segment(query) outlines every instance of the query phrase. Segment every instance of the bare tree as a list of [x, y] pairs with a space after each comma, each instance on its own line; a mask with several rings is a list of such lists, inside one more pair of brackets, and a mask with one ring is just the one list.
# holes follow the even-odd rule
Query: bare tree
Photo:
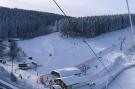
[[90, 69], [90, 66], [85, 64], [83, 64], [79, 66], [79, 68], [82, 72], [85, 76], [86, 75], [88, 70]]

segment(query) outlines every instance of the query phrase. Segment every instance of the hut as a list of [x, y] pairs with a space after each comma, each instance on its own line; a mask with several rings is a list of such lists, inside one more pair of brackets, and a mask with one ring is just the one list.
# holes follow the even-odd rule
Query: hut
[[19, 69], [25, 70], [29, 69], [34, 68], [34, 65], [31, 63], [20, 63], [17, 65]]
[[80, 76], [81, 74], [81, 70], [76, 67], [69, 67], [67, 68], [59, 69], [51, 71], [51, 75], [55, 76], [56, 78], [65, 77], [72, 76], [73, 75]]

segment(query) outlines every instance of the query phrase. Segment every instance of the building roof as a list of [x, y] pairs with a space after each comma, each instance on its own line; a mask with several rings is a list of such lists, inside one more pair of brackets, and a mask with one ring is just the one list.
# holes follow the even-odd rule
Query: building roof
[[76, 67], [70, 67], [66, 68], [54, 70], [52, 70], [60, 75], [60, 77], [64, 77], [71, 76], [76, 74], [80, 74], [81, 72], [81, 70]]
[[52, 86], [56, 89], [61, 89], [61, 86], [59, 85], [54, 85]]
[[67, 86], [79, 83], [86, 83], [90, 82], [90, 76], [84, 76], [78, 77], [80, 76], [73, 76], [75, 75], [72, 76], [60, 78], [56, 78], [59, 80], [63, 81]]

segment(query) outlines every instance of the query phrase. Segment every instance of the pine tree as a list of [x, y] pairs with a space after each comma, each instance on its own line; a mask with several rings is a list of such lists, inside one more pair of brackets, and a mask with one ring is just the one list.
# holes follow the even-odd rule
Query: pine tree
[[[63, 19], [58, 22], [57, 27], [61, 34], [65, 36], [70, 36], [75, 37], [73, 36], [88, 37], [94, 37], [102, 34], [108, 32], [119, 30], [125, 28], [129, 26], [128, 15], [126, 14], [122, 14], [124, 15], [114, 15], [98, 16], [85, 17], [77, 18], [71, 18]], [[131, 20], [133, 20], [133, 24], [135, 24], [135, 15], [132, 15], [133, 19]]]
[[9, 55], [13, 61], [17, 56], [17, 44], [15, 40], [11, 40], [10, 43], [10, 47], [9, 45], [10, 50]]
[[17, 59], [17, 50], [18, 50], [16, 41], [14, 39], [10, 39], [9, 42], [10, 42], [9, 49], [10, 47], [9, 56], [11, 57], [12, 65], [12, 74], [13, 72], [13, 62], [16, 57]]
[[15, 9], [0, 7], [0, 38], [23, 38], [21, 39], [32, 38], [38, 36], [44, 35], [53, 32], [53, 29], [47, 28], [50, 26], [55, 26], [55, 21], [57, 21], [64, 18], [68, 18], [67, 17], [60, 15], [50, 13], [42, 12], [33, 11], [29, 10]]
[[4, 50], [3, 46], [3, 42], [4, 41], [0, 40], [0, 58], [4, 57], [3, 56], [3, 50]]

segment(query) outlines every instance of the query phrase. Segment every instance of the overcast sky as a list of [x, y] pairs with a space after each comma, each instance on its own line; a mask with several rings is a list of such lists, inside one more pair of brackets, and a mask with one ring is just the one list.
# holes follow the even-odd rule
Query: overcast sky
[[[72, 16], [84, 16], [97, 15], [110, 14], [127, 13], [126, 5], [125, 0], [56, 0], [61, 6], [67, 15]], [[53, 0], [0, 0], [0, 6], [3, 6], [15, 8], [19, 8], [33, 10], [48, 12], [56, 13], [61, 14], [62, 14], [57, 7], [53, 2]], [[132, 14], [133, 13], [135, 12], [135, 0], [129, 0], [129, 3]]]

